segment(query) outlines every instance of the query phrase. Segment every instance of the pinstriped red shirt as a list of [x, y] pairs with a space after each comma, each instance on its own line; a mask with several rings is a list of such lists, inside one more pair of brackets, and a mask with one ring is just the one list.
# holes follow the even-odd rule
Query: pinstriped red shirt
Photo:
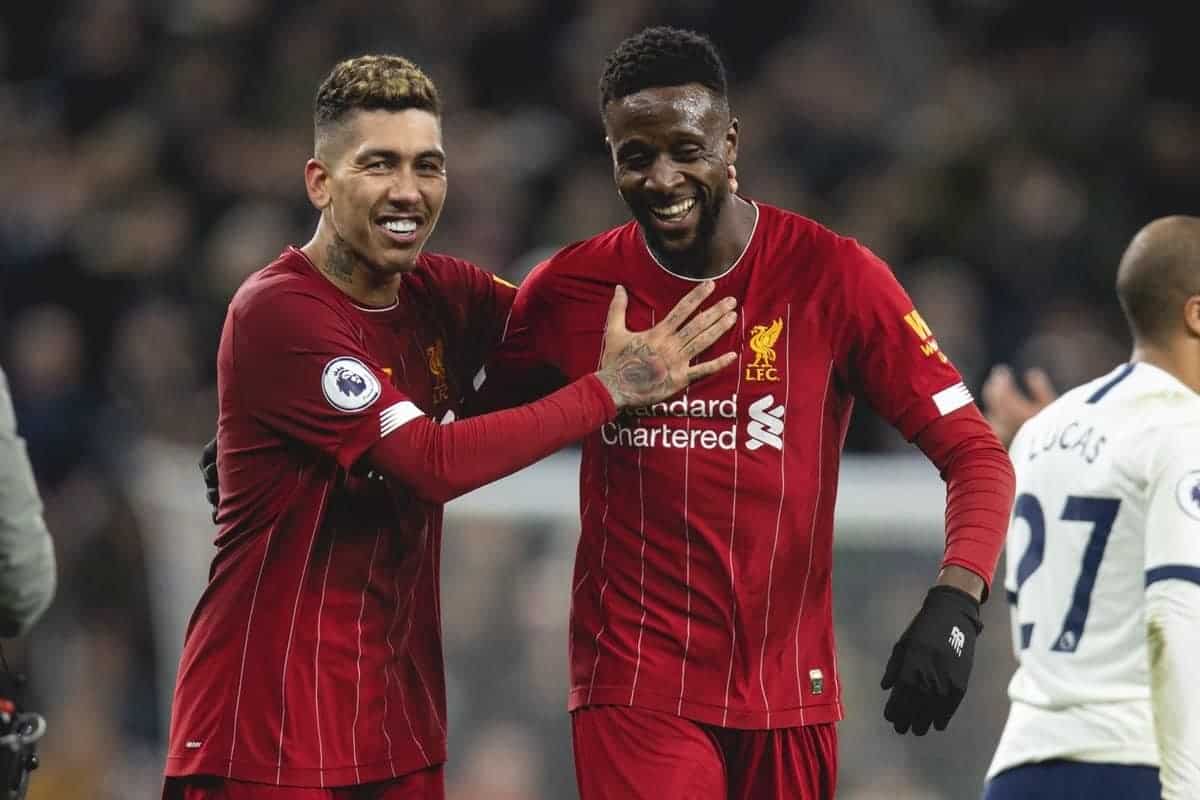
[[[575, 568], [570, 629], [570, 709], [597, 704], [622, 704], [665, 711], [710, 724], [751, 730], [838, 721], [843, 715], [831, 607], [833, 520], [840, 454], [855, 397], [863, 398], [910, 440], [931, 422], [972, 402], [960, 376], [887, 266], [862, 246], [794, 213], [758, 203], [759, 217], [745, 253], [718, 281], [710, 303], [731, 295], [739, 300], [740, 323], [710, 349], [708, 357], [733, 349], [740, 355], [737, 365], [690, 387], [686, 395], [621, 417], [584, 442], [580, 481], [582, 527]], [[551, 364], [569, 380], [595, 369], [613, 285], [620, 283], [629, 290], [629, 327], [649, 327], [695, 284], [662, 268], [649, 253], [634, 222], [562, 250], [535, 270], [520, 288], [493, 374]]]
[[210, 774], [273, 784], [315, 787], [368, 783], [445, 761], [445, 695], [441, 646], [438, 579], [442, 508], [352, 465], [375, 443], [421, 412], [441, 420], [459, 411], [459, 398], [500, 331], [513, 291], [467, 263], [428, 253], [404, 280], [397, 305], [386, 309], [361, 309], [317, 272], [299, 250], [292, 249], [247, 280], [230, 305], [218, 352], [220, 511], [216, 549], [209, 580], [188, 627], [174, 699], [166, 774]]

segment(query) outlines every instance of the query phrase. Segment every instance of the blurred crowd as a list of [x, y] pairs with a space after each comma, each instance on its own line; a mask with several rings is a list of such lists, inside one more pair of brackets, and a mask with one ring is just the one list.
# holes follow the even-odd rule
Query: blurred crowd
[[[150, 798], [157, 787], [178, 638], [207, 571], [212, 535], [194, 462], [215, 425], [214, 354], [226, 303], [242, 279], [289, 244], [305, 242], [316, 219], [303, 193], [302, 166], [311, 149], [311, 103], [316, 84], [337, 59], [367, 50], [401, 53], [421, 64], [443, 91], [451, 194], [430, 248], [463, 257], [516, 281], [550, 251], [627, 219], [611, 180], [595, 91], [603, 56], [625, 35], [656, 22], [692, 27], [712, 34], [730, 66], [732, 106], [741, 123], [739, 174], [743, 194], [806, 214], [867, 244], [892, 265], [975, 392], [994, 362], [1044, 366], [1061, 386], [1096, 376], [1126, 356], [1128, 346], [1111, 288], [1117, 258], [1134, 231], [1157, 214], [1196, 212], [1200, 199], [1200, 112], [1188, 28], [1150, 3], [990, 0], [826, 0], [804, 3], [704, 0], [297, 0], [80, 0], [6, 5], [0, 12], [0, 204], [0, 354], [45, 497], [61, 568], [59, 598], [34, 634], [8, 648], [32, 675], [31, 696], [52, 722], [32, 797]], [[453, 797], [556, 798], [573, 796], [564, 708], [566, 590], [574, 531], [491, 521], [448, 534], [445, 585], [454, 730]], [[952, 749], [946, 741], [896, 758], [916, 789], [897, 795], [894, 777], [844, 747], [846, 797], [965, 797], [958, 785], [912, 754]], [[889, 640], [904, 623], [885, 611], [873, 619], [841, 619], [844, 669], [869, 690]], [[927, 585], [929, 576], [897, 554], [873, 554], [869, 602], [887, 610], [887, 593]], [[908, 447], [891, 430], [860, 410], [847, 445], [852, 452], [892, 452]], [[1003, 609], [993, 602], [994, 634], [984, 637], [1006, 670]], [[852, 725], [882, 727], [872, 697], [851, 707]], [[1004, 713], [998, 683], [988, 715]]]

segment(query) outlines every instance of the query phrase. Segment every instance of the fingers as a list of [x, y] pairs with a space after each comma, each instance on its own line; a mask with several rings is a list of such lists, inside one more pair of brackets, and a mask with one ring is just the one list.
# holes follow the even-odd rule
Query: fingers
[[730, 192], [736, 194], [738, 191], [739, 186], [736, 167], [733, 163], [732, 164], [727, 165], [727, 175]]
[[206, 443], [203, 449], [199, 465], [202, 471], [206, 470], [208, 465], [215, 464], [217, 452], [217, 441], [215, 437]]
[[717, 372], [733, 363], [737, 358], [737, 354], [733, 352], [728, 352], [717, 358], [694, 365], [688, 367], [687, 380], [690, 383]]
[[1028, 370], [1025, 374], [1025, 380], [1034, 401], [1038, 406], [1045, 406], [1057, 398], [1058, 394], [1047, 373], [1040, 368], [1035, 367]]
[[690, 291], [677, 303], [656, 328], [660, 327], [669, 332], [676, 332], [701, 304], [712, 292], [715, 288], [715, 282], [711, 280], [705, 280]]
[[899, 675], [903, 660], [903, 649], [901, 644], [897, 643], [894, 647], [886, 666], [884, 675], [881, 681], [881, 689], [888, 690], [894, 686]]
[[617, 285], [614, 290], [613, 298], [608, 311], [606, 323], [606, 334], [623, 334], [627, 332], [625, 324], [627, 304], [627, 295], [623, 286]]
[[[726, 297], [711, 307], [699, 313], [675, 333], [675, 337], [686, 346], [693, 339], [710, 327], [722, 321], [722, 317], [735, 309], [737, 304], [736, 298]], [[699, 348], [692, 355], [702, 352], [704, 348]], [[727, 325], [724, 330], [728, 329]]]
[[986, 406], [993, 411], [1000, 411], [1014, 405], [1025, 405], [1026, 401], [1017, 385], [1011, 369], [1006, 365], [997, 365], [992, 369], [984, 383], [981, 392]]
[[716, 318], [714, 322], [702, 330], [681, 348], [681, 352], [688, 361], [704, 352], [728, 331], [735, 323], [737, 319], [736, 313], [729, 311]]
[[885, 707], [884, 716], [887, 721], [892, 722], [896, 733], [903, 734], [907, 732], [911, 724], [914, 699], [911, 693], [902, 686], [898, 686], [893, 690]]

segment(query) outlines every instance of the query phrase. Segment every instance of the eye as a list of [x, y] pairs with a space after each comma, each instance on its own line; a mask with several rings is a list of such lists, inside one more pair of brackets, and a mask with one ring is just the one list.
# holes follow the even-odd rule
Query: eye
[[650, 165], [652, 158], [650, 154], [645, 152], [637, 152], [628, 154], [621, 158], [621, 165], [630, 169], [642, 169]]
[[365, 166], [366, 170], [372, 172], [385, 172], [389, 167], [388, 162], [383, 160], [375, 160], [368, 162]]
[[680, 161], [693, 161], [701, 157], [703, 150], [699, 146], [689, 145], [675, 150], [675, 158]]

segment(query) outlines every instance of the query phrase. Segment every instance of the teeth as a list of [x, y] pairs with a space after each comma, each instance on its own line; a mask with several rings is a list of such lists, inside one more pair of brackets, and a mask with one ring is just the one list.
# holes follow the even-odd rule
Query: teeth
[[416, 221], [406, 219], [404, 220], [390, 220], [384, 223], [384, 227], [388, 230], [392, 232], [401, 234], [410, 233], [416, 230], [417, 226]]
[[664, 218], [674, 218], [681, 217], [690, 211], [695, 206], [695, 198], [690, 198], [668, 206], [662, 207], [655, 207], [651, 209], [655, 215]]

